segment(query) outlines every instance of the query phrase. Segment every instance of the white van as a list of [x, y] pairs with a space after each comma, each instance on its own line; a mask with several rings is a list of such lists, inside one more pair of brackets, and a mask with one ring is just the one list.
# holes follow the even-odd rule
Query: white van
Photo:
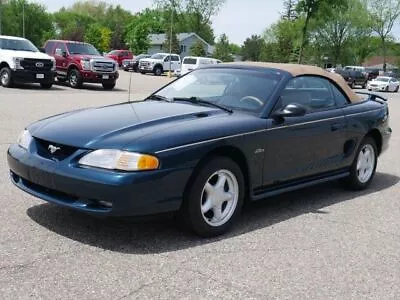
[[203, 57], [185, 56], [182, 62], [181, 69], [177, 76], [181, 76], [187, 73], [204, 65], [207, 65], [221, 63], [222, 61], [212, 58]]

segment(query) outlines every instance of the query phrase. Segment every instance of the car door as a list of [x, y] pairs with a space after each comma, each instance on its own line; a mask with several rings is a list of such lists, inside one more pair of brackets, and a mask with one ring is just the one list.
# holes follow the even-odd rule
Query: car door
[[67, 75], [68, 64], [68, 60], [64, 55], [63, 57], [63, 53], [68, 54], [67, 49], [64, 43], [62, 42], [58, 42], [54, 50], [54, 56], [56, 60], [56, 69], [57, 75], [61, 75], [62, 77], [66, 77]]
[[346, 141], [347, 125], [341, 106], [337, 104], [333, 88], [337, 89], [328, 79], [314, 76], [302, 76], [291, 79], [283, 91], [273, 111], [281, 109], [287, 105], [293, 103], [301, 104], [308, 110], [304, 116], [290, 117], [280, 121], [270, 119], [270, 127], [265, 133], [265, 156], [263, 176], [264, 185], [277, 184], [342, 168], [345, 163], [343, 149]]
[[181, 67], [180, 57], [177, 55], [172, 55], [172, 71], [175, 71], [180, 69]]

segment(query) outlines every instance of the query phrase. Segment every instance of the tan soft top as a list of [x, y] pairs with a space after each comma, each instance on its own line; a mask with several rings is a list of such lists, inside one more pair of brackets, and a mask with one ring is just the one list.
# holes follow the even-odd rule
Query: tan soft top
[[362, 98], [355, 93], [348, 85], [341, 75], [334, 73], [325, 71], [325, 70], [319, 67], [306, 65], [296, 64], [277, 63], [263, 62], [232, 62], [234, 63], [227, 63], [242, 66], [252, 66], [268, 68], [273, 68], [283, 70], [288, 72], [294, 76], [309, 75], [315, 75], [327, 78], [335, 82], [343, 91], [347, 96], [352, 103], [360, 102]]

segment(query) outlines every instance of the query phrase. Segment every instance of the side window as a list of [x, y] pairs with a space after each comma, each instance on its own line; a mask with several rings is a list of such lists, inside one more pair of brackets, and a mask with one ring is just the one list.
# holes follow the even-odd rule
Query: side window
[[280, 109], [291, 103], [296, 103], [305, 106], [309, 112], [324, 110], [336, 107], [335, 99], [331, 90], [331, 83], [326, 79], [315, 76], [299, 76], [291, 79], [283, 91], [276, 109]]
[[45, 52], [50, 55], [54, 54], [53, 53], [55, 42], [51, 41], [49, 41], [45, 46]]
[[342, 91], [340, 91], [338, 87], [336, 87], [333, 83], [332, 85], [332, 90], [336, 101], [336, 105], [339, 107], [345, 106], [345, 105], [349, 104], [349, 102], [347, 96], [344, 95]]
[[174, 55], [173, 57], [172, 55], [172, 61], [179, 61], [179, 56]]
[[164, 60], [164, 62], [169, 62], [170, 60], [170, 56], [166, 56]]
[[67, 51], [66, 47], [64, 43], [58, 43], [55, 50], [58, 53], [55, 53], [61, 55], [61, 53], [66, 52], [67, 52]]

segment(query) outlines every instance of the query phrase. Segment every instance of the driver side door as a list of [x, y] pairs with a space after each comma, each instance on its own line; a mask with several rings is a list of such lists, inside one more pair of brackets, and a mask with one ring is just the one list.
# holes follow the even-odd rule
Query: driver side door
[[289, 117], [279, 121], [270, 118], [270, 127], [265, 134], [265, 153], [263, 179], [264, 186], [274, 185], [298, 179], [339, 169], [343, 166], [344, 160], [343, 148], [346, 140], [347, 126], [343, 111], [336, 101], [331, 82], [324, 78], [312, 76], [300, 76], [292, 79], [283, 91], [274, 111], [279, 110], [291, 103], [302, 104], [308, 112], [303, 116]]

